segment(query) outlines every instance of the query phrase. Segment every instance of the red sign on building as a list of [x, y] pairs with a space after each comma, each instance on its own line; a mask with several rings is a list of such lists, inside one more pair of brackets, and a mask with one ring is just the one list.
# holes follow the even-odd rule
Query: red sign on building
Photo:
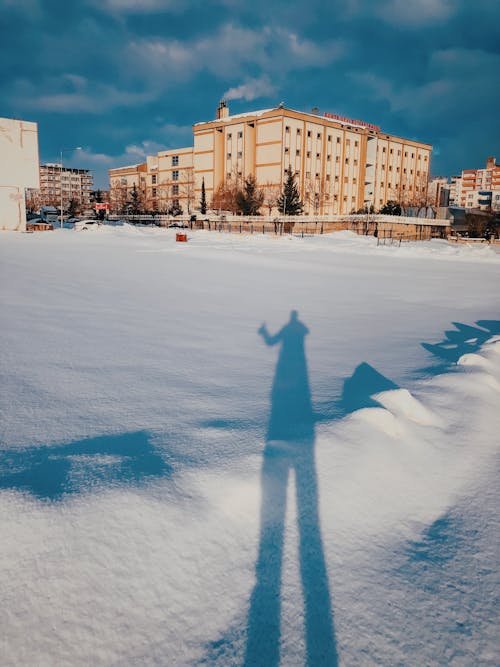
[[110, 204], [105, 202], [98, 202], [94, 204], [94, 207], [96, 211], [103, 210], [108, 211], [110, 208]]
[[352, 125], [360, 126], [377, 131], [380, 131], [380, 127], [376, 125], [359, 120], [353, 119], [335, 114], [327, 113], [329, 112], [324, 112], [324, 117], [334, 120], [338, 120], [338, 121]]

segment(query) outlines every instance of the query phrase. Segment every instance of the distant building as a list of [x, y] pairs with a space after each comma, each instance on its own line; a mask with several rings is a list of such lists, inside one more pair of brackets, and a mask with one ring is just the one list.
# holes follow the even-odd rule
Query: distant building
[[147, 157], [147, 192], [146, 197], [149, 204], [148, 209], [164, 212], [177, 211], [181, 210], [188, 215], [194, 210], [196, 204], [195, 198], [193, 171], [193, 147], [174, 149], [159, 152], [156, 156]]
[[[269, 196], [267, 200], [275, 202], [290, 169], [295, 176], [306, 213], [317, 214], [351, 213], [368, 206], [378, 209], [389, 200], [396, 200], [407, 206], [419, 206], [427, 202], [427, 191], [432, 147], [427, 144], [386, 134], [378, 126], [357, 120], [326, 113], [321, 116], [317, 109], [307, 114], [282, 106], [230, 116], [227, 104], [223, 100], [219, 105], [215, 119], [193, 125], [193, 147], [164, 151], [147, 158], [146, 163], [110, 170], [111, 200], [121, 201], [125, 192], [134, 182], [141, 192], [146, 210], [166, 211], [178, 205], [187, 213], [199, 206], [203, 181], [209, 206], [218, 188], [238, 183], [251, 174]], [[265, 207], [276, 212], [275, 204], [266, 201]]]
[[429, 181], [428, 188], [428, 194], [427, 196], [429, 205], [437, 208], [444, 207], [448, 207], [449, 203], [450, 190], [450, 186], [446, 177], [436, 177]]
[[110, 186], [110, 203], [112, 212], [119, 213], [125, 213], [130, 202], [130, 196], [135, 185], [139, 197], [139, 201], [145, 208], [146, 200], [147, 163], [140, 163], [109, 170]]
[[224, 100], [218, 107], [216, 120], [194, 124], [194, 170], [195, 190], [198, 200], [204, 178], [208, 200], [221, 184], [253, 174], [259, 185], [281, 189], [289, 168], [294, 172], [306, 213], [350, 213], [365, 207], [379, 208], [389, 200], [397, 200], [408, 206], [426, 198], [432, 147], [427, 144], [386, 134], [376, 125], [331, 114], [306, 113], [288, 109], [283, 106], [231, 116]]
[[25, 188], [38, 188], [39, 182], [38, 128], [36, 123], [19, 120], [0, 118], [0, 229], [26, 231]]
[[63, 211], [67, 210], [71, 200], [76, 200], [80, 208], [85, 209], [90, 207], [90, 195], [93, 188], [93, 176], [89, 170], [68, 167], [64, 167], [60, 164], [56, 163], [41, 164], [39, 169], [40, 173], [40, 187], [38, 193], [30, 193], [34, 197], [38, 196], [38, 207], [46, 205], [50, 205], [61, 208], [61, 193]]
[[480, 169], [469, 169], [463, 170], [460, 178], [456, 177], [456, 197], [453, 198], [453, 204], [469, 209], [490, 210], [500, 211], [500, 165], [497, 165], [494, 156], [487, 159], [486, 168]]

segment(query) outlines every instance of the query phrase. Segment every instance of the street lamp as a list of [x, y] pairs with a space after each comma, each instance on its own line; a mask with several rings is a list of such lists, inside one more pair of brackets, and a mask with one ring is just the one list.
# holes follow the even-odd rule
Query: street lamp
[[62, 185], [63, 155], [64, 152], [70, 152], [78, 150], [82, 150], [82, 147], [74, 147], [72, 148], [61, 148], [60, 153], [60, 228], [63, 229], [63, 190]]

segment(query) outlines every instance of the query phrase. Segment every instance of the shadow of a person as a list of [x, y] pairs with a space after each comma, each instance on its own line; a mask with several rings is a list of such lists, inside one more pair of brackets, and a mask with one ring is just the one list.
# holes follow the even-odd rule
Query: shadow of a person
[[262, 494], [260, 520], [260, 539], [256, 572], [256, 581], [252, 594], [248, 620], [245, 665], [276, 667], [280, 661], [281, 580], [287, 488], [290, 470], [294, 471], [297, 501], [300, 571], [303, 591], [307, 664], [337, 666], [337, 655], [328, 580], [319, 521], [317, 480], [315, 467], [314, 446], [315, 440], [314, 421], [304, 344], [308, 329], [299, 319], [296, 311], [292, 311], [289, 322], [273, 337], [264, 324], [258, 331], [268, 346], [282, 343], [271, 394], [271, 411], [261, 474]]

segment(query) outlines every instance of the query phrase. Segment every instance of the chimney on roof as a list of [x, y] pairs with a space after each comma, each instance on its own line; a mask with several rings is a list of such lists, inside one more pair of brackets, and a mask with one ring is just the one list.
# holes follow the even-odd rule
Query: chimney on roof
[[319, 115], [320, 111], [318, 107], [316, 106], [311, 109], [311, 113], [315, 115]]
[[219, 103], [216, 114], [216, 118], [219, 119], [225, 118], [229, 116], [229, 109], [225, 100], [223, 98]]
[[494, 168], [496, 165], [496, 158], [494, 157], [488, 157], [486, 163], [486, 168], [489, 169]]

